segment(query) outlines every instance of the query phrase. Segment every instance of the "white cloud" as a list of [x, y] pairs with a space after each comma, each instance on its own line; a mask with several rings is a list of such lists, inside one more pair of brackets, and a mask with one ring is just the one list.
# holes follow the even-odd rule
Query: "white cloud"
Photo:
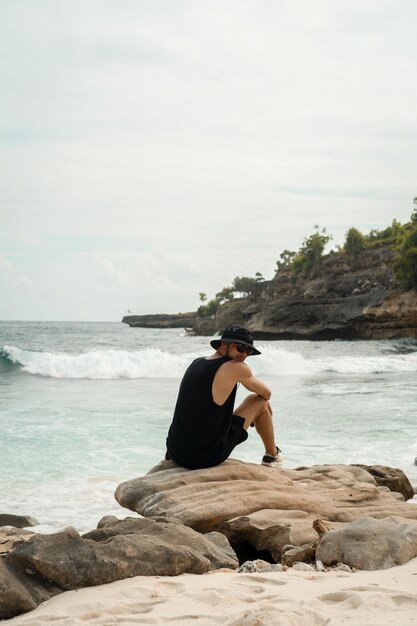
[[[417, 84], [412, 78], [417, 70], [416, 5], [410, 0], [402, 0], [401, 10], [389, 0], [340, 1], [220, 2], [187, 1], [159, 2], [76, 0], [69, 4], [59, 0], [5, 0], [0, 7], [0, 77], [6, 96], [0, 104], [0, 243], [4, 255], [39, 290], [38, 316], [79, 317], [81, 296], [90, 301], [83, 305], [83, 315], [102, 320], [107, 296], [115, 303], [136, 300], [137, 311], [192, 308], [198, 291], [215, 292], [239, 274], [263, 273], [270, 276], [282, 249], [297, 247], [316, 223], [325, 226], [339, 244], [351, 224], [366, 229], [386, 226], [394, 217], [404, 221], [410, 216], [416, 191], [417, 135]], [[16, 316], [30, 315], [28, 303], [16, 298]], [[55, 297], [45, 297], [43, 290], [61, 293], [63, 313]], [[0, 319], [9, 313], [1, 304]], [[119, 317], [115, 306], [110, 315]]]

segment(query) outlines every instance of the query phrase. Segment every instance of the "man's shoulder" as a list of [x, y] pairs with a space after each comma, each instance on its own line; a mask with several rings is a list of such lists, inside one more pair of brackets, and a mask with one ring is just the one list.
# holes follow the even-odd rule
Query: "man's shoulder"
[[247, 364], [241, 361], [230, 359], [221, 365], [218, 372], [226, 376], [230, 376], [235, 378], [237, 382], [240, 378], [245, 377], [251, 374], [251, 370]]

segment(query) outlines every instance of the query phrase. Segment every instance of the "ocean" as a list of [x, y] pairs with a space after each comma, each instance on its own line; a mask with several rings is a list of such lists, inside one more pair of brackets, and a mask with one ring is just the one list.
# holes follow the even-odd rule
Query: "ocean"
[[[71, 526], [82, 532], [95, 528], [101, 517], [111, 514], [121, 518], [131, 514], [119, 506], [112, 495], [119, 482], [143, 475], [165, 455], [165, 440], [183, 371], [194, 357], [210, 353], [209, 338], [188, 336], [182, 329], [149, 329], [131, 328], [122, 323], [40, 322], [0, 322], [0, 414], [2, 433], [0, 440], [0, 513], [29, 514], [40, 522], [35, 531], [49, 533]], [[393, 340], [389, 341], [257, 341], [263, 355], [247, 359], [248, 364], [271, 388], [277, 442], [284, 454], [286, 467], [328, 463], [384, 464], [402, 468], [413, 483], [417, 483], [417, 466], [413, 463], [417, 453], [417, 340]], [[258, 464], [262, 458], [263, 447], [254, 429], [250, 429], [248, 441], [237, 448], [232, 457]], [[244, 397], [245, 389], [238, 389], [238, 401]]]

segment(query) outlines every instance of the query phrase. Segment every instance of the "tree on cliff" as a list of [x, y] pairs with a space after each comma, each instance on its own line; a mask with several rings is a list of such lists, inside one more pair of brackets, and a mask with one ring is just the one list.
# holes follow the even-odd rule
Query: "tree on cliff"
[[367, 244], [372, 247], [377, 246], [384, 245], [392, 247], [395, 247], [401, 239], [407, 230], [409, 223], [403, 225], [398, 220], [394, 219], [391, 225], [382, 230], [372, 229], [366, 237]]
[[230, 287], [225, 287], [216, 294], [214, 298], [208, 301], [205, 293], [200, 291], [199, 295], [200, 299], [203, 303], [197, 310], [198, 315], [202, 317], [214, 315], [223, 303], [234, 299], [236, 293], [242, 294], [243, 297], [251, 299], [256, 299], [262, 290], [260, 286], [264, 279], [260, 272], [256, 272], [255, 277], [238, 276], [234, 279]]
[[316, 224], [314, 233], [308, 237], [305, 238], [298, 252], [292, 260], [292, 276], [294, 281], [300, 273], [308, 274], [317, 262], [322, 258], [325, 247], [332, 238], [332, 236], [327, 234], [324, 227], [320, 232], [318, 224], [317, 226]]
[[344, 249], [346, 253], [352, 260], [356, 261], [358, 257], [361, 253], [366, 247], [366, 240], [363, 234], [356, 228], [352, 227], [348, 231], [346, 235], [346, 240], [344, 245]]
[[277, 261], [277, 266], [276, 271], [278, 272], [281, 270], [291, 267], [293, 260], [297, 253], [295, 251], [291, 251], [287, 249], [285, 249], [280, 255], [280, 259], [281, 260]]
[[256, 272], [255, 277], [251, 277], [243, 276], [241, 277], [237, 276], [233, 281], [231, 288], [233, 292], [241, 293], [245, 297], [252, 299], [256, 298], [259, 294], [261, 290], [260, 284], [265, 281], [260, 272]]
[[417, 221], [413, 223], [412, 228], [407, 231], [403, 237], [398, 249], [398, 252], [394, 262], [395, 276], [402, 286], [404, 288], [417, 290]]
[[416, 197], [413, 199], [414, 209], [411, 216], [411, 222], [417, 224], [417, 197]]
[[200, 299], [203, 303], [197, 310], [198, 315], [203, 316], [201, 317], [207, 316], [214, 315], [222, 304], [227, 301], [233, 299], [234, 295], [233, 293], [233, 289], [229, 287], [224, 287], [221, 291], [217, 293], [213, 299], [207, 301], [207, 296], [204, 292], [200, 292], [199, 295]]

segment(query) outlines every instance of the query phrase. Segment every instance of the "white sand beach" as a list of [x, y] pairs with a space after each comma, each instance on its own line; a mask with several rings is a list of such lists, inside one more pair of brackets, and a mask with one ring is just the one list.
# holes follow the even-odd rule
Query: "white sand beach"
[[169, 624], [173, 626], [201, 625], [258, 626], [322, 626], [327, 625], [370, 626], [417, 625], [417, 557], [404, 565], [385, 570], [348, 572], [337, 570], [322, 572], [289, 570], [285, 572], [259, 573], [238, 573], [231, 570], [223, 570], [203, 575], [184, 574], [177, 577], [137, 577], [101, 586], [66, 592], [50, 600], [31, 612], [6, 621], [10, 625], [46, 626], [55, 623], [66, 626], [79, 625], [103, 626], [112, 625], [150, 625]]

